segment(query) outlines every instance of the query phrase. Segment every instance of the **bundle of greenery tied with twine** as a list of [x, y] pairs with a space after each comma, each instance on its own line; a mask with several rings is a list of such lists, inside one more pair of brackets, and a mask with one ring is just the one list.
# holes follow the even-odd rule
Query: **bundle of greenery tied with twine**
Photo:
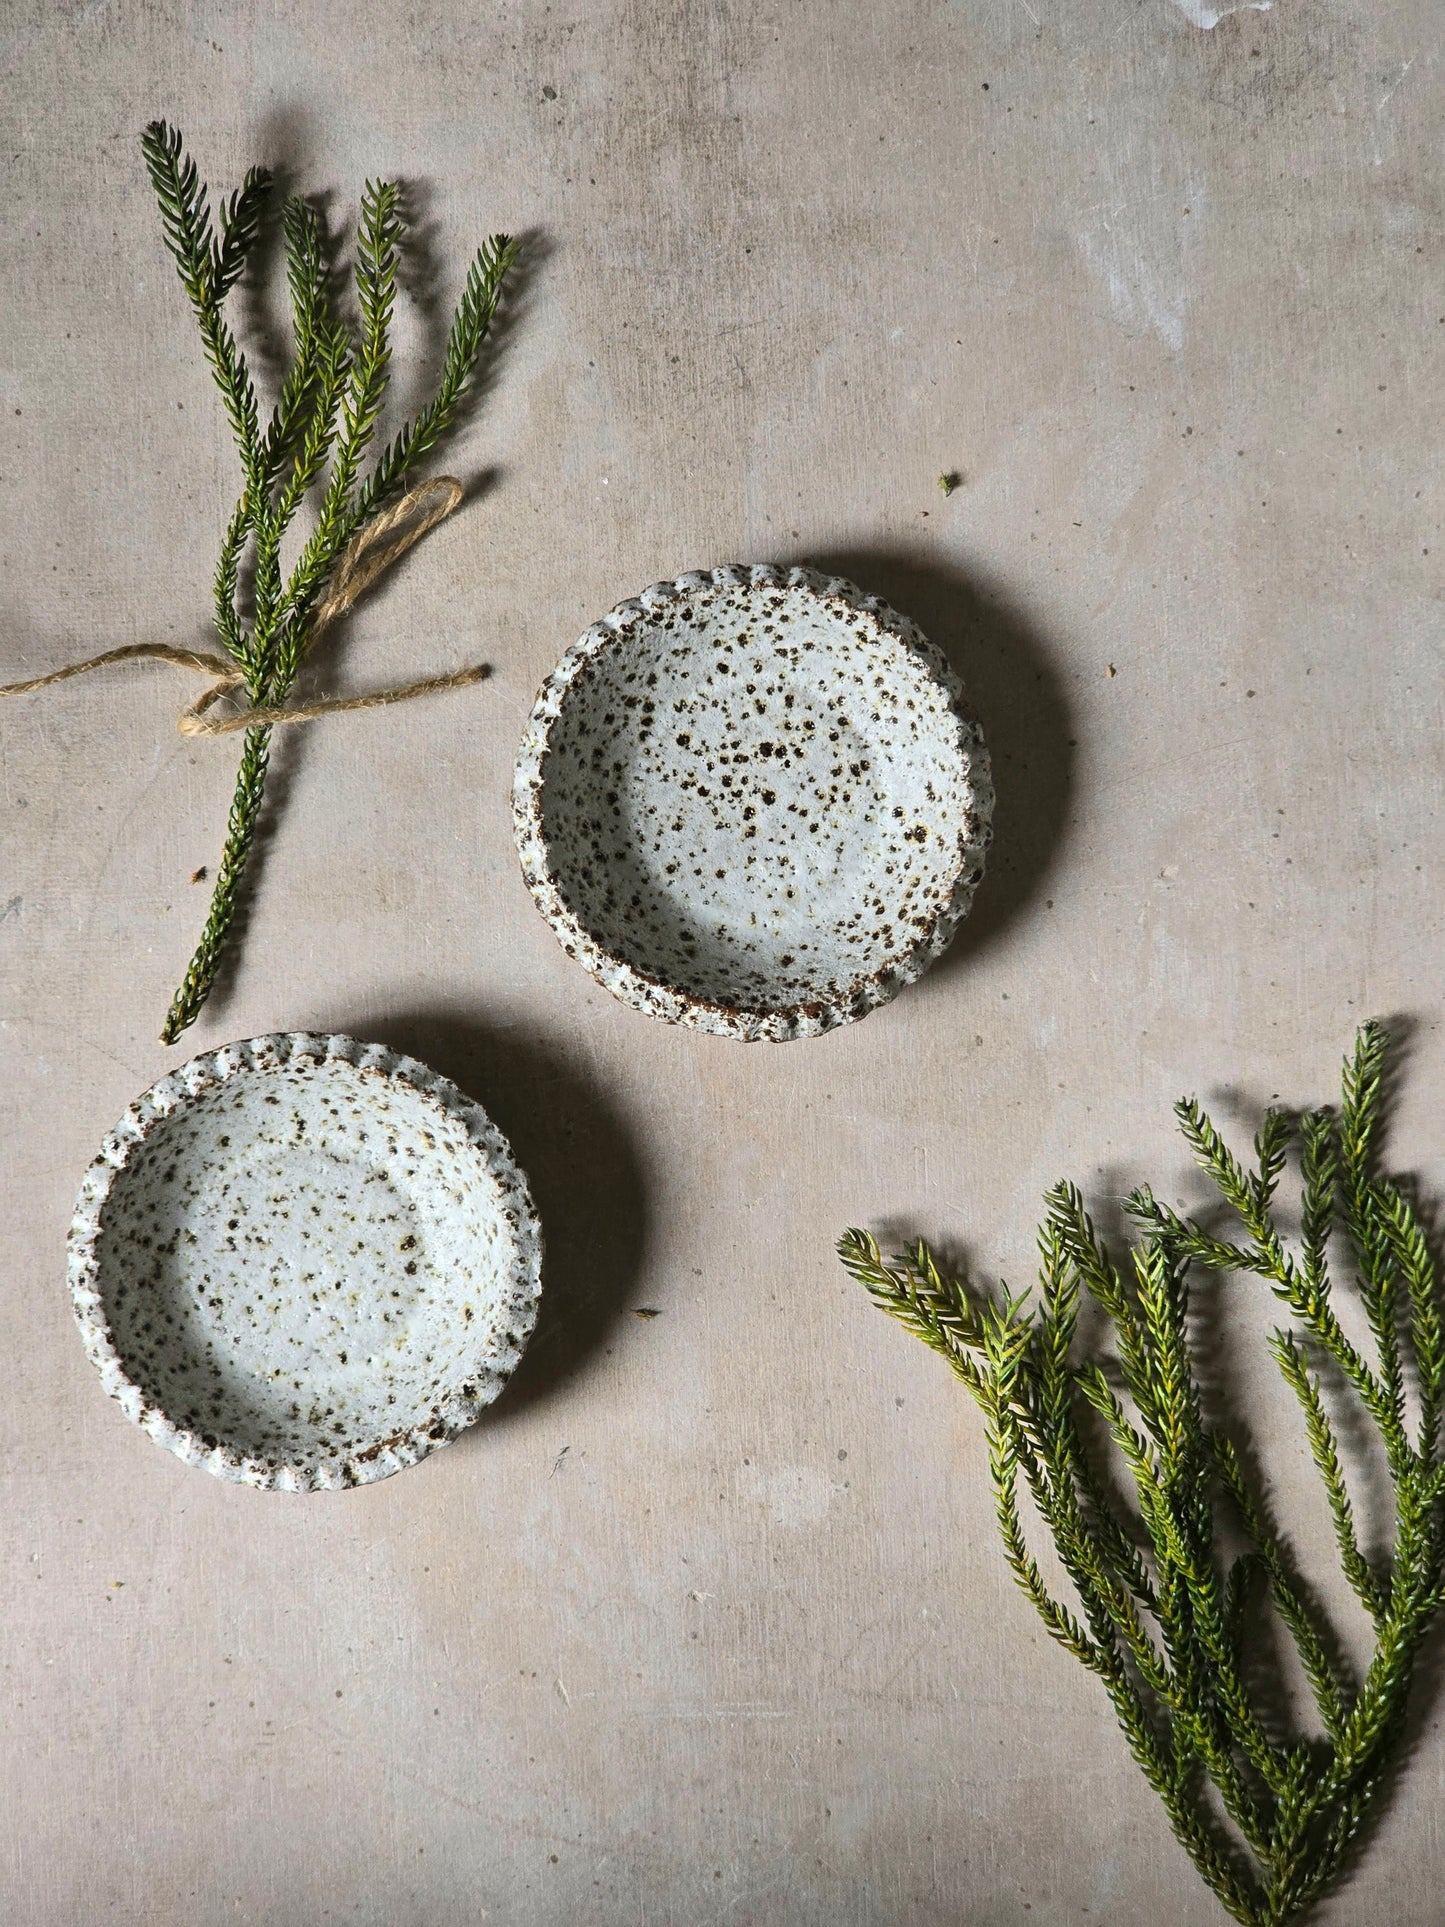
[[[319, 213], [300, 196], [285, 202], [283, 229], [294, 333], [293, 358], [270, 418], [263, 426], [254, 380], [222, 308], [253, 254], [274, 180], [267, 169], [254, 167], [213, 218], [206, 188], [175, 129], [158, 120], [144, 130], [143, 150], [165, 231], [242, 459], [243, 489], [224, 532], [214, 580], [214, 621], [226, 655], [145, 642], [113, 649], [46, 675], [0, 687], [0, 695], [21, 694], [115, 662], [147, 656], [211, 675], [214, 683], [178, 719], [183, 735], [244, 734], [240, 769], [207, 919], [197, 949], [170, 1006], [160, 1040], [172, 1044], [198, 1015], [214, 984], [260, 817], [272, 729], [340, 710], [375, 707], [475, 682], [487, 672], [480, 665], [355, 697], [286, 703], [309, 648], [407, 548], [458, 506], [464, 490], [453, 477], [439, 477], [403, 492], [415, 468], [447, 434], [470, 387], [517, 245], [506, 235], [492, 236], [474, 256], [450, 329], [434, 398], [387, 444], [364, 480], [361, 466], [374, 437], [388, 387], [402, 222], [399, 186], [386, 180], [366, 183], [354, 251], [359, 330], [335, 313]], [[320, 491], [315, 525], [288, 572], [282, 561], [282, 542], [312, 490]], [[245, 707], [231, 715], [209, 713], [230, 692], [244, 693]]]
[[[1247, 1170], [1193, 1099], [1175, 1107], [1184, 1137], [1243, 1231], [1229, 1240], [1139, 1188], [1124, 1206], [1138, 1232], [1126, 1268], [1110, 1254], [1071, 1184], [1052, 1191], [1040, 1235], [1040, 1295], [979, 1292], [945, 1272], [922, 1241], [886, 1263], [871, 1235], [853, 1229], [839, 1242], [842, 1261], [882, 1307], [946, 1359], [982, 1409], [1005, 1559], [1051, 1635], [1101, 1679], [1132, 1751], [1195, 1865], [1233, 1919], [1259, 1927], [1295, 1921], [1340, 1877], [1385, 1784], [1401, 1735], [1415, 1661], [1445, 1589], [1445, 1461], [1440, 1434], [1445, 1368], [1439, 1277], [1407, 1188], [1375, 1169], [1387, 1041], [1381, 1026], [1365, 1025], [1345, 1066], [1340, 1112], [1267, 1113]], [[1373, 1626], [1373, 1655], [1359, 1676], [1347, 1669], [1247, 1475], [1243, 1458], [1202, 1397], [1189, 1315], [1192, 1268], [1263, 1278], [1290, 1316], [1269, 1340], [1274, 1359], [1302, 1413], [1310, 1453], [1325, 1489], [1344, 1574]], [[1376, 1437], [1394, 1496], [1394, 1533], [1388, 1559], [1365, 1554], [1338, 1444], [1341, 1423]], [[1319, 1731], [1291, 1737], [1257, 1690], [1274, 1644], [1256, 1615], [1270, 1608], [1296, 1649], [1318, 1713]], [[1025, 1539], [1020, 1481], [1052, 1540], [1078, 1606], [1056, 1599]], [[1273, 1200], [1293, 1142], [1300, 1146], [1303, 1192], [1297, 1244], [1281, 1235]], [[1334, 1266], [1347, 1252], [1371, 1341], [1363, 1350], [1349, 1337], [1336, 1308]], [[1077, 1356], [1080, 1300], [1091, 1300], [1113, 1331], [1114, 1359]], [[1127, 1467], [1138, 1505], [1126, 1509], [1097, 1465], [1090, 1428], [1106, 1433]]]

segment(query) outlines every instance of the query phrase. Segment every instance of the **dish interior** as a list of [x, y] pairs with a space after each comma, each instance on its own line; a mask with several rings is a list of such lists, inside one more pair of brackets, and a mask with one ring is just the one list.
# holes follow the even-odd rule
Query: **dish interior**
[[517, 1235], [497, 1184], [462, 1122], [409, 1085], [334, 1059], [235, 1076], [154, 1126], [116, 1177], [97, 1245], [97, 1283], [125, 1372], [176, 1425], [259, 1461], [355, 1455], [428, 1422], [445, 1402], [511, 1367], [531, 1322], [532, 1308], [505, 1296]]
[[642, 973], [726, 1008], [780, 1008], [842, 993], [925, 941], [957, 884], [971, 798], [957, 715], [923, 659], [901, 639], [799, 587], [665, 603], [583, 664], [552, 726], [540, 803], [553, 880], [568, 909], [601, 947]]

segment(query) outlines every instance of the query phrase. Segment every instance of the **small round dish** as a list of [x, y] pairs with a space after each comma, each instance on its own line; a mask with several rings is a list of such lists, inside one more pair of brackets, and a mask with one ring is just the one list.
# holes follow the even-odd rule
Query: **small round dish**
[[82, 1338], [107, 1391], [156, 1442], [218, 1477], [258, 1487], [293, 1491], [362, 1485], [404, 1468], [457, 1437], [501, 1391], [535, 1324], [540, 1287], [541, 1235], [525, 1181], [497, 1128], [452, 1084], [413, 1059], [343, 1037], [300, 1033], [261, 1037], [197, 1057], [137, 1098], [105, 1141], [82, 1182], [69, 1235], [69, 1283]]
[[542, 688], [520, 746], [513, 792], [514, 827], [525, 881], [566, 951], [626, 1004], [671, 1021], [745, 1040], [785, 1040], [815, 1035], [865, 1015], [919, 977], [951, 940], [981, 877], [994, 804], [988, 755], [955, 674], [912, 622], [850, 584], [806, 569], [732, 566], [656, 584], [594, 625], [568, 650]]

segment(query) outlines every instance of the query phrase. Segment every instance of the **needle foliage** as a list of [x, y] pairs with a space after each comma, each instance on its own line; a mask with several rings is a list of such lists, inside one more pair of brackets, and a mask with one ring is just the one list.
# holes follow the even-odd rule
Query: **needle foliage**
[[[869, 1233], [851, 1229], [839, 1243], [843, 1262], [882, 1308], [948, 1360], [983, 1412], [1004, 1556], [1051, 1635], [1101, 1680], [1132, 1751], [1195, 1865], [1233, 1919], [1258, 1927], [1295, 1921], [1339, 1878], [1377, 1800], [1400, 1737], [1417, 1651], [1443, 1599], [1445, 1472], [1440, 1437], [1445, 1378], [1439, 1280], [1421, 1224], [1403, 1188], [1375, 1166], [1387, 1037], [1377, 1023], [1364, 1026], [1345, 1065], [1341, 1109], [1265, 1116], [1247, 1168], [1193, 1099], [1175, 1107], [1182, 1133], [1240, 1229], [1228, 1239], [1169, 1209], [1145, 1186], [1125, 1202], [1135, 1233], [1124, 1265], [1104, 1246], [1075, 1187], [1063, 1183], [1047, 1196], [1038, 1294], [979, 1293], [944, 1271], [921, 1241], [887, 1262]], [[1269, 1347], [1296, 1402], [1329, 1507], [1343, 1571], [1373, 1631], [1373, 1655], [1359, 1675], [1348, 1670], [1300, 1583], [1230, 1438], [1210, 1419], [1193, 1351], [1190, 1276], [1199, 1271], [1262, 1278], [1287, 1312]], [[1390, 1553], [1372, 1558], [1362, 1544], [1331, 1410], [1339, 1398], [1378, 1440], [1394, 1499]], [[1318, 1729], [1289, 1739], [1259, 1695], [1251, 1597], [1268, 1602], [1294, 1646], [1313, 1695]], [[1024, 1538], [1021, 1486], [1048, 1532], [1077, 1604], [1057, 1598]], [[1273, 1205], [1292, 1143], [1299, 1146], [1303, 1190], [1298, 1239], [1285, 1241]], [[1345, 1253], [1371, 1338], [1361, 1350], [1339, 1322], [1333, 1266]], [[1082, 1356], [1076, 1328], [1083, 1302], [1092, 1301], [1113, 1335], [1114, 1360]], [[1134, 1504], [1118, 1502], [1090, 1447], [1104, 1433], [1133, 1484]]]
[[[325, 585], [355, 535], [392, 499], [452, 425], [469, 388], [516, 248], [509, 236], [492, 236], [474, 257], [448, 335], [440, 378], [431, 402], [387, 444], [363, 475], [387, 391], [391, 359], [391, 333], [403, 224], [396, 182], [366, 183], [354, 251], [359, 324], [350, 325], [335, 312], [318, 212], [302, 197], [286, 201], [282, 224], [292, 316], [293, 354], [276, 403], [264, 421], [252, 374], [223, 311], [226, 298], [252, 259], [273, 181], [267, 169], [254, 167], [213, 216], [207, 190], [175, 129], [158, 120], [145, 129], [142, 149], [160, 209], [165, 238], [193, 313], [241, 460], [242, 491], [224, 532], [214, 582], [214, 624], [255, 708], [279, 705], [293, 685]], [[240, 771], [210, 909], [201, 939], [166, 1019], [161, 1041], [172, 1043], [193, 1022], [209, 994], [236, 913], [239, 884], [254, 840], [266, 779], [269, 727], [245, 730]], [[282, 561], [282, 543], [312, 489], [320, 491], [314, 526], [289, 569]]]

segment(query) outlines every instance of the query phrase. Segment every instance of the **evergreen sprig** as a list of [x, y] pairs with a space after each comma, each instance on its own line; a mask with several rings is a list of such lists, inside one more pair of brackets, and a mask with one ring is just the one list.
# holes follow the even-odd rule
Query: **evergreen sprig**
[[[1387, 1041], [1383, 1027], [1368, 1023], [1345, 1064], [1341, 1110], [1267, 1114], [1247, 1168], [1192, 1099], [1175, 1107], [1184, 1137], [1243, 1228], [1236, 1240], [1221, 1239], [1140, 1188], [1125, 1203], [1136, 1232], [1127, 1269], [1117, 1266], [1071, 1184], [1051, 1191], [1040, 1237], [1040, 1295], [979, 1292], [945, 1271], [921, 1241], [887, 1262], [869, 1233], [851, 1229], [838, 1244], [843, 1262], [881, 1307], [948, 1360], [983, 1411], [1004, 1556], [1051, 1634], [1103, 1682], [1135, 1759], [1162, 1800], [1175, 1833], [1229, 1914], [1250, 1927], [1279, 1927], [1300, 1917], [1341, 1874], [1377, 1799], [1401, 1732], [1417, 1651], [1441, 1603], [1445, 1574], [1445, 1469], [1439, 1433], [1445, 1374], [1439, 1275], [1406, 1191], [1375, 1169]], [[1301, 1409], [1310, 1451], [1326, 1491], [1344, 1573], [1374, 1628], [1374, 1654], [1359, 1678], [1343, 1668], [1228, 1437], [1207, 1417], [1191, 1346], [1189, 1291], [1192, 1270], [1261, 1276], [1291, 1316], [1271, 1337], [1272, 1354]], [[1284, 1740], [1250, 1688], [1247, 1604], [1257, 1579], [1294, 1643], [1313, 1694], [1320, 1731]], [[1391, 1552], [1372, 1558], [1361, 1544], [1337, 1435], [1325, 1404], [1324, 1375], [1380, 1437], [1395, 1500]], [[1348, 1339], [1336, 1314], [1330, 1256], [1347, 1249], [1373, 1342], [1369, 1358]], [[1107, 1490], [1084, 1445], [1083, 1417], [1101, 1425], [1125, 1462], [1138, 1503], [1127, 1511]], [[1024, 1538], [1020, 1483], [1050, 1535], [1078, 1608], [1055, 1598]], [[1303, 1205], [1298, 1249], [1289, 1249], [1271, 1214], [1276, 1190], [1293, 1142], [1301, 1146]], [[1102, 1310], [1117, 1341], [1116, 1365], [1075, 1357], [1075, 1327], [1082, 1293]]]
[[[224, 533], [214, 581], [214, 622], [255, 707], [276, 706], [287, 696], [299, 669], [321, 593], [352, 538], [392, 499], [452, 425], [474, 374], [517, 245], [506, 235], [492, 236], [474, 257], [450, 331], [437, 391], [413, 422], [398, 432], [364, 480], [361, 471], [384, 404], [391, 365], [391, 330], [404, 225], [396, 183], [368, 181], [362, 199], [354, 264], [361, 326], [356, 336], [331, 309], [320, 222], [316, 209], [299, 196], [287, 200], [282, 223], [293, 321], [293, 359], [265, 427], [252, 375], [221, 307], [253, 254], [273, 179], [268, 170], [254, 167], [213, 218], [208, 193], [176, 130], [158, 120], [146, 128], [141, 145], [161, 212], [164, 237], [194, 312], [241, 460], [244, 487]], [[255, 837], [267, 773], [269, 726], [246, 729], [239, 775], [207, 922], [160, 1036], [170, 1044], [195, 1020], [211, 989], [235, 915], [240, 882]], [[281, 546], [305, 498], [326, 475], [316, 525], [288, 573]], [[243, 564], [250, 552], [250, 589], [242, 594]]]

